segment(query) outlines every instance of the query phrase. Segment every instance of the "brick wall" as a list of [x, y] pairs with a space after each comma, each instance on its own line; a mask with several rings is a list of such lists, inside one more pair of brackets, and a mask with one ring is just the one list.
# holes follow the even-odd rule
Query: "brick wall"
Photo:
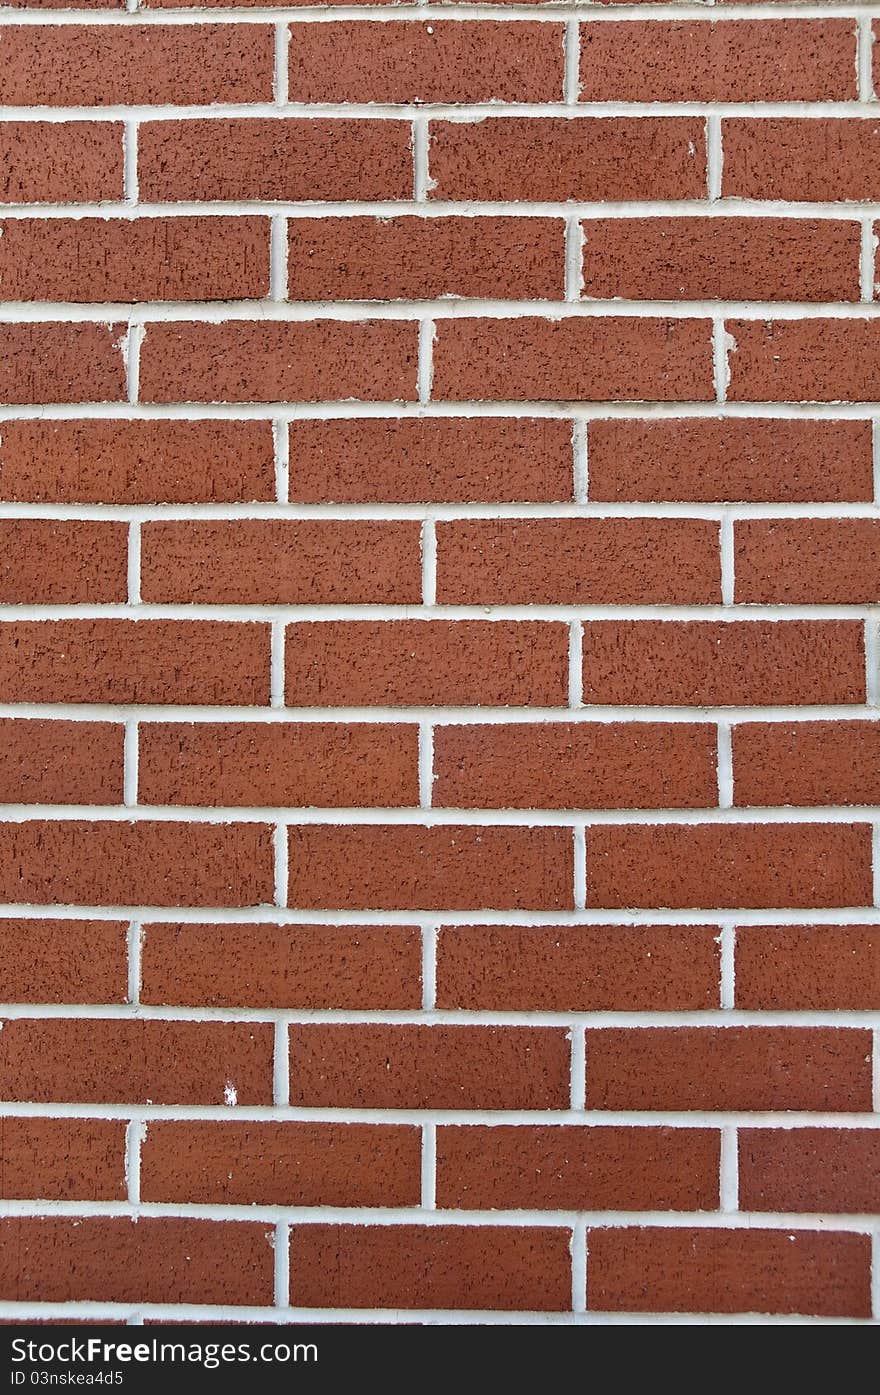
[[870, 7], [849, 4], [408, 6], [343, 10], [152, 6], [37, 0], [0, 21], [0, 949], [0, 1315], [397, 1321], [402, 1309], [468, 1321], [603, 1323], [709, 1312], [859, 1321], [880, 1317], [880, 636], [880, 334], [874, 262], [880, 207], [880, 123]]

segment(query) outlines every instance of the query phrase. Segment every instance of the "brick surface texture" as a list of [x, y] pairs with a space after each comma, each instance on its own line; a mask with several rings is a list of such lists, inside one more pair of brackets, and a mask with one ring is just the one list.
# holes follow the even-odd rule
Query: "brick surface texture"
[[699, 0], [429, 6], [233, 0], [10, 0], [0, 22], [0, 1320], [384, 1322], [444, 1323], [880, 1322], [880, 4]]

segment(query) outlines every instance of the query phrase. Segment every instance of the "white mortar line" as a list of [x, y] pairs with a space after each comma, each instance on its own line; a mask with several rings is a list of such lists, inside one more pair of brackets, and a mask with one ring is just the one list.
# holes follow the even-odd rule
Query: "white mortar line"
[[[453, 7], [436, 4], [378, 4], [367, 7], [358, 4], [299, 7], [272, 6], [254, 7], [238, 6], [200, 11], [163, 9], [141, 11], [138, 23], [187, 26], [199, 24], [241, 23], [264, 24], [281, 16], [287, 24], [338, 23], [341, 19], [380, 23], [388, 21], [437, 19], [452, 22], [474, 18], [495, 22], [518, 20], [557, 23], [573, 14], [590, 23], [633, 21], [645, 22], [687, 19], [718, 22], [746, 19], [800, 19], [876, 15], [876, 4], [868, 0], [820, 0], [747, 3], [742, 0], [707, 13], [708, 0], [677, 0], [652, 5], [649, 12], [642, 3], [617, 4], [610, 12], [606, 4], [570, 1], [561, 4], [547, 3], [542, 9], [532, 4], [461, 3]], [[12, 11], [5, 24], [20, 26], [36, 25], [61, 27], [69, 23], [117, 26], [126, 20], [118, 11], [82, 10], [72, 6], [67, 10], [24, 9]]]
[[142, 951], [144, 936], [144, 930], [138, 921], [130, 921], [128, 927], [126, 938], [127, 970], [127, 1004], [137, 1007], [140, 1003], [142, 964]]
[[139, 517], [134, 517], [129, 520], [127, 544], [127, 600], [129, 605], [137, 605], [141, 603], [141, 521]]
[[570, 1108], [574, 1114], [584, 1114], [586, 1110], [586, 1049], [585, 1030], [582, 1024], [573, 1024], [569, 1032], [571, 1053], [570, 1072]]
[[436, 1007], [436, 995], [437, 959], [439, 927], [436, 921], [424, 921], [421, 927], [422, 953], [421, 960], [422, 1006], [425, 1011], [433, 1011]]
[[568, 105], [575, 105], [579, 102], [580, 90], [580, 25], [577, 16], [567, 20], [563, 36], [564, 66], [563, 98]]
[[726, 606], [731, 606], [735, 604], [735, 555], [734, 522], [730, 513], [726, 510], [722, 513], [719, 532], [722, 603]]
[[583, 635], [582, 624], [578, 619], [569, 623], [568, 671], [568, 707], [572, 710], [581, 710], [583, 702]]
[[873, 623], [880, 610], [876, 603], [850, 604], [744, 604], [734, 607], [715, 604], [650, 604], [638, 605], [546, 603], [502, 605], [440, 603], [430, 607], [410, 602], [287, 604], [140, 603], [113, 602], [99, 603], [0, 605], [0, 625], [27, 622], [60, 622], [73, 620], [138, 621], [175, 620], [185, 627], [190, 622], [258, 623], [331, 622], [387, 621], [422, 622], [480, 620], [487, 624], [511, 621], [566, 622], [624, 621], [719, 622], [729, 625], [774, 620], [782, 622], [824, 622], [830, 620], [846, 620], [861, 625]]
[[125, 1144], [124, 1167], [128, 1202], [131, 1207], [139, 1208], [140, 1200], [141, 1148], [147, 1132], [147, 1124], [141, 1117], [132, 1117], [127, 1126], [125, 1134]]
[[421, 1210], [436, 1211], [436, 1125], [429, 1123], [424, 1123], [421, 1129]]
[[275, 1019], [274, 1032], [273, 1063], [273, 1102], [275, 1106], [286, 1107], [290, 1105], [288, 1023], [282, 1015]]
[[[872, 107], [854, 98], [834, 100], [761, 100], [751, 101], [692, 100], [648, 101], [624, 100], [583, 100], [582, 95], [575, 108], [564, 100], [542, 102], [487, 100], [480, 102], [320, 102], [288, 101], [282, 109], [274, 100], [194, 104], [173, 103], [41, 104], [7, 104], [2, 107], [2, 119], [21, 121], [66, 121], [135, 119], [139, 122], [201, 119], [243, 119], [306, 120], [310, 118], [408, 122], [421, 119], [471, 123], [488, 117], [581, 118], [634, 116], [661, 117], [749, 117], [776, 116], [819, 120], [845, 116], [857, 119], [876, 119]], [[219, 11], [211, 10], [209, 23], [217, 23], [221, 17]], [[543, 18], [536, 7], [528, 17], [534, 22]], [[491, 18], [498, 21], [514, 17], [496, 12]], [[3, 16], [5, 27], [16, 23], [14, 16]], [[98, 17], [92, 11], [83, 19], [90, 24]], [[42, 29], [52, 23], [44, 11]], [[269, 17], [275, 22], [277, 11], [272, 10]], [[171, 17], [161, 16], [164, 24]]]
[[720, 946], [720, 1005], [723, 1010], [735, 1011], [735, 966], [736, 944], [736, 924], [732, 921], [723, 921], [720, 928], [719, 938]]
[[280, 1220], [276, 1223], [272, 1239], [274, 1256], [274, 1302], [276, 1310], [289, 1308], [289, 1284], [290, 1280], [289, 1263], [289, 1237], [290, 1225], [288, 1221]]
[[880, 634], [877, 620], [873, 618], [865, 621], [864, 647], [865, 653], [866, 701], [867, 705], [874, 708], [880, 705]]
[[436, 326], [433, 319], [422, 319], [419, 323], [418, 356], [417, 382], [418, 386], [418, 402], [423, 405], [430, 401], [433, 381], [433, 346], [436, 335]]
[[724, 317], [715, 315], [712, 322], [712, 340], [713, 374], [716, 398], [718, 404], [725, 404], [730, 378], [727, 337]]
[[720, 1151], [720, 1210], [725, 1213], [736, 1213], [739, 1209], [738, 1135], [736, 1127], [728, 1125], [721, 1128]]
[[271, 622], [270, 656], [270, 698], [272, 709], [284, 709], [285, 679], [285, 633], [286, 627], [283, 619], [277, 619]]
[[122, 130], [123, 156], [123, 195], [126, 205], [137, 205], [139, 196], [138, 173], [138, 154], [137, 150], [138, 130], [138, 122], [134, 120], [125, 120]]
[[573, 422], [572, 429], [573, 464], [573, 498], [577, 506], [586, 505], [589, 497], [589, 453], [587, 427], [585, 420], [576, 418]]
[[275, 23], [274, 34], [274, 70], [273, 89], [275, 105], [284, 109], [288, 101], [288, 69], [290, 34], [287, 22], [283, 21]]
[[139, 731], [138, 719], [130, 719], [125, 722], [123, 753], [123, 804], [130, 809], [138, 805]]
[[587, 1266], [588, 1262], [587, 1223], [582, 1220], [576, 1220], [572, 1230], [571, 1252], [572, 1260], [572, 1310], [574, 1314], [585, 1314], [587, 1309]]
[[565, 220], [565, 299], [569, 302], [578, 302], [582, 294], [583, 286], [583, 253], [584, 237], [581, 223], [578, 217], [570, 217]]
[[856, 68], [859, 102], [868, 103], [874, 100], [872, 65], [872, 16], [868, 13], [861, 13], [858, 18], [856, 26], [857, 42]]
[[719, 722], [717, 726], [717, 765], [718, 801], [720, 809], [732, 809], [734, 805], [734, 782], [731, 727], [729, 723]]
[[575, 910], [582, 910], [586, 909], [587, 891], [587, 859], [586, 830], [584, 824], [576, 823], [573, 827], [574, 873], [574, 904]]
[[420, 544], [422, 575], [422, 605], [434, 607], [436, 604], [437, 572], [437, 550], [436, 527], [433, 517], [425, 517], [422, 523], [420, 538]]
[[288, 236], [287, 219], [284, 214], [277, 214], [271, 218], [270, 243], [270, 295], [273, 302], [286, 303], [288, 299]]
[[287, 506], [289, 493], [289, 421], [284, 418], [278, 418], [272, 422], [275, 472], [276, 503]]
[[411, 121], [411, 142], [413, 158], [413, 198], [417, 204], [424, 203], [432, 186], [429, 170], [429, 131], [427, 119], [419, 115]]
[[720, 199], [722, 195], [723, 157], [721, 118], [716, 115], [707, 115], [706, 120], [707, 180], [707, 192], [709, 200], [714, 202]]
[[860, 248], [860, 295], [862, 302], [869, 303], [874, 302], [875, 258], [876, 253], [873, 221], [870, 217], [861, 221]]
[[873, 879], [873, 906], [880, 908], [880, 821], [873, 824], [872, 833], [872, 857]]
[[274, 828], [273, 840], [274, 860], [274, 879], [275, 905], [280, 908], [287, 907], [288, 885], [288, 855], [287, 826], [282, 823], [277, 823]]
[[420, 722], [418, 728], [418, 767], [419, 807], [426, 810], [431, 808], [433, 803], [434, 763], [434, 744], [433, 727], [430, 722]]
[[872, 1098], [873, 1108], [876, 1113], [880, 1113], [880, 1026], [874, 1028], [872, 1039]]
[[880, 1230], [872, 1235], [871, 1248], [871, 1313], [874, 1321], [880, 1321]]
[[140, 361], [140, 352], [146, 331], [144, 325], [130, 320], [126, 331], [122, 349], [125, 368], [127, 400], [129, 404], [137, 404], [139, 395]]

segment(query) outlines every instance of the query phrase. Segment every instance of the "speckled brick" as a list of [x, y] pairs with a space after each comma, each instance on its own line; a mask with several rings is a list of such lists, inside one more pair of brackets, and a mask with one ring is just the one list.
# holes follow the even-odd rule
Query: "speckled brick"
[[880, 804], [880, 721], [826, 722], [737, 724], [732, 730], [734, 801], [737, 805], [773, 806], [864, 805]]
[[138, 127], [138, 169], [140, 198], [165, 201], [258, 199], [295, 201], [411, 199], [413, 192], [413, 162], [410, 121], [335, 119], [214, 118], [207, 120], [145, 122]]
[[415, 724], [257, 723], [250, 724], [203, 722], [188, 724], [142, 723], [139, 730], [139, 798], [146, 804], [294, 807], [354, 807], [418, 805], [418, 731]]
[[301, 622], [286, 626], [286, 701], [292, 705], [337, 706], [362, 705], [550, 705], [566, 703], [568, 675], [568, 627], [562, 622], [521, 621], [515, 622], [468, 620], [453, 621], [406, 620]]
[[0, 225], [0, 285], [6, 299], [17, 301], [89, 302], [194, 301], [257, 299], [269, 294], [269, 219], [258, 217], [162, 217], [130, 219], [4, 219]]
[[0, 718], [0, 803], [114, 804], [121, 801], [123, 789], [123, 747], [124, 729], [122, 723], [29, 719]]
[[266, 1105], [272, 1103], [273, 1028], [265, 1023], [184, 1022], [54, 1018], [41, 1020], [5, 1019], [0, 1044], [0, 1089], [3, 1099], [36, 1103], [56, 1102], [214, 1105]]
[[736, 600], [749, 603], [784, 604], [876, 604], [880, 599], [880, 521], [873, 519], [778, 519], [774, 520], [738, 520], [734, 530], [735, 556]]
[[688, 22], [606, 22], [580, 25], [580, 97], [581, 101], [690, 102], [762, 102], [855, 100], [857, 93], [855, 25], [848, 19], [786, 19], [778, 21]]
[[258, 604], [419, 604], [422, 590], [419, 521], [331, 520], [311, 519], [299, 521], [263, 520], [148, 522], [141, 530], [141, 598], [159, 603]]
[[38, 322], [0, 325], [0, 402], [28, 404], [49, 402], [58, 403], [123, 402], [126, 397], [126, 379], [123, 350], [127, 330], [124, 324]]
[[0, 444], [0, 495], [5, 501], [44, 503], [231, 503], [274, 500], [275, 494], [272, 424], [266, 421], [184, 420], [12, 420], [4, 422]]
[[716, 930], [708, 926], [605, 926], [586, 925], [574, 927], [442, 926], [438, 938], [436, 978], [437, 1005], [442, 1008], [484, 1011], [677, 1011], [715, 1008], [719, 1003], [719, 953]]
[[271, 903], [273, 887], [272, 829], [257, 823], [228, 824], [62, 820], [33, 819], [0, 824], [0, 895], [4, 901], [69, 905], [246, 906]]
[[582, 292], [586, 298], [664, 300], [858, 301], [859, 297], [860, 230], [857, 223], [783, 218], [642, 218], [587, 220], [581, 224], [583, 237]]
[[553, 1311], [571, 1310], [570, 1231], [562, 1227], [459, 1226], [295, 1225], [290, 1236], [291, 1302], [299, 1307], [462, 1309]]
[[863, 1112], [871, 1109], [871, 1032], [841, 1028], [691, 1027], [587, 1030], [586, 1108], [617, 1110], [682, 1110]]
[[685, 418], [676, 420], [598, 419], [588, 423], [589, 495], [596, 502], [703, 502], [725, 501], [798, 503], [869, 501], [873, 498], [871, 429], [868, 421], [717, 418]]
[[272, 1306], [274, 1261], [266, 1224], [169, 1218], [55, 1217], [11, 1217], [0, 1220], [0, 1294], [6, 1300], [50, 1302], [91, 1301], [135, 1304], [146, 1303], [244, 1304]]
[[588, 1302], [589, 1310], [632, 1312], [693, 1312], [798, 1314], [844, 1318], [867, 1318], [870, 1314], [870, 1237], [866, 1235], [812, 1231], [619, 1227], [604, 1229], [590, 1228], [587, 1239], [590, 1271]]
[[555, 910], [572, 909], [573, 852], [570, 828], [501, 826], [329, 825], [292, 826], [289, 831], [289, 903], [302, 908], [331, 909], [421, 910], [514, 909]]
[[717, 803], [717, 729], [706, 724], [612, 723], [577, 723], [541, 723], [441, 725], [434, 728], [434, 767], [433, 804], [462, 808], [544, 808], [711, 807]]
[[454, 297], [525, 300], [563, 298], [565, 281], [564, 226], [563, 219], [467, 217], [438, 218], [402, 217], [386, 219], [364, 217], [288, 219], [288, 277], [290, 298], [307, 301], [429, 299]]
[[385, 22], [381, 27], [372, 22], [338, 21], [328, 25], [296, 25], [291, 34], [289, 91], [292, 102], [413, 103], [560, 102], [563, 97], [563, 24], [543, 23], [486, 23], [467, 21], [433, 22]]
[[458, 520], [436, 524], [437, 566], [437, 601], [442, 604], [709, 604], [721, 602], [721, 588], [718, 525], [711, 521], [683, 519], [582, 519]]
[[440, 1127], [437, 1131], [437, 1201], [440, 1206], [454, 1209], [638, 1210], [712, 1210], [718, 1206], [720, 1135], [718, 1130], [680, 1128], [503, 1125], [488, 1127]]
[[561, 201], [681, 199], [706, 197], [706, 150], [704, 121], [698, 118], [650, 117], [628, 118], [503, 117], [488, 118], [478, 123], [431, 121], [429, 131], [429, 169], [432, 182], [431, 197], [446, 199]]
[[698, 621], [614, 620], [586, 622], [583, 627], [583, 665], [584, 699], [587, 703], [643, 704], [648, 693], [654, 705], [704, 706], [845, 704], [865, 701], [865, 679], [862, 625], [848, 621]]
[[143, 927], [141, 1000], [151, 1004], [217, 1007], [384, 1010], [420, 1008], [422, 1000], [420, 934], [416, 926], [275, 925], [232, 922], [217, 924], [148, 924]]
[[269, 691], [269, 627], [265, 624], [212, 621], [108, 620], [11, 621], [0, 624], [0, 700], [7, 702], [226, 703], [253, 705], [267, 702]]
[[747, 1009], [835, 1011], [880, 1009], [880, 931], [875, 925], [830, 925], [808, 926], [738, 926], [736, 930], [736, 1006]]
[[368, 401], [415, 401], [418, 327], [416, 323], [384, 321], [349, 322], [320, 320], [312, 323], [241, 321], [217, 323], [155, 322], [147, 328], [141, 347], [140, 388], [144, 402], [270, 402], [354, 399]]
[[15, 1003], [121, 1003], [126, 999], [128, 990], [127, 948], [128, 922], [40, 918], [30, 919], [4, 918], [0, 923], [0, 991], [3, 1001]]
[[78, 121], [66, 123], [48, 122], [0, 121], [0, 199], [5, 203], [58, 203], [95, 202], [121, 199], [123, 195], [123, 123]]
[[857, 202], [880, 198], [880, 123], [872, 119], [767, 117], [757, 120], [739, 116], [722, 118], [723, 167], [722, 192], [725, 197], [811, 202], [822, 201]]
[[726, 329], [732, 341], [727, 356], [730, 374], [728, 397], [730, 401], [807, 402], [873, 402], [880, 399], [880, 321], [873, 319], [816, 319], [808, 320], [726, 320]]
[[556, 321], [527, 317], [497, 320], [459, 319], [440, 321], [437, 327], [432, 397], [454, 401], [603, 400], [707, 401], [714, 398], [710, 321], [695, 319], [645, 319], [609, 316], [593, 318], [568, 318]]
[[867, 906], [872, 902], [870, 825], [862, 823], [798, 823], [738, 824], [691, 825], [598, 825], [588, 828], [587, 905], [612, 908], [641, 907], [693, 908], [704, 907], [792, 907]]
[[0, 520], [0, 604], [31, 604], [125, 602], [127, 593], [128, 529], [126, 523], [78, 520], [12, 518]]
[[0, 28], [0, 49], [4, 59], [0, 74], [0, 100], [5, 105], [52, 106], [84, 106], [165, 104], [186, 105], [272, 101], [274, 60], [273, 29], [268, 25], [244, 24], [150, 25], [134, 23], [120, 25], [9, 26]]
[[531, 502], [571, 501], [573, 494], [572, 432], [570, 423], [549, 418], [473, 418], [293, 421], [290, 425], [291, 466], [289, 488], [290, 500], [306, 503]]
[[523, 1027], [292, 1024], [290, 1030], [291, 1105], [322, 1108], [475, 1109], [567, 1109], [569, 1093], [569, 1041], [564, 1029]]
[[745, 1129], [739, 1132], [738, 1158], [740, 1206], [751, 1211], [794, 1213], [827, 1212], [871, 1214], [880, 1211], [880, 1130], [823, 1128]]
[[189, 1204], [394, 1207], [419, 1205], [421, 1176], [421, 1130], [413, 1126], [330, 1123], [236, 1123], [169, 1120], [149, 1123], [141, 1155], [141, 1198], [148, 1202]]
[[5, 1200], [38, 1198], [53, 1201], [124, 1201], [127, 1194], [125, 1175], [125, 1121], [81, 1118], [7, 1118], [0, 1119], [0, 1197]]

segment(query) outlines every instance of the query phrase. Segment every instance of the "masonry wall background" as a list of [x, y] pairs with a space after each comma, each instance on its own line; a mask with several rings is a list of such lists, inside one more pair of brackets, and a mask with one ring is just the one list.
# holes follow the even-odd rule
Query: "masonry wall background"
[[276, 7], [48, 3], [0, 15], [0, 975], [0, 1316], [210, 1317], [602, 1323], [704, 1314], [857, 1321], [880, 1317], [880, 671], [880, 349], [875, 224], [880, 218], [880, 106], [875, 96], [880, 8], [850, 3]]

